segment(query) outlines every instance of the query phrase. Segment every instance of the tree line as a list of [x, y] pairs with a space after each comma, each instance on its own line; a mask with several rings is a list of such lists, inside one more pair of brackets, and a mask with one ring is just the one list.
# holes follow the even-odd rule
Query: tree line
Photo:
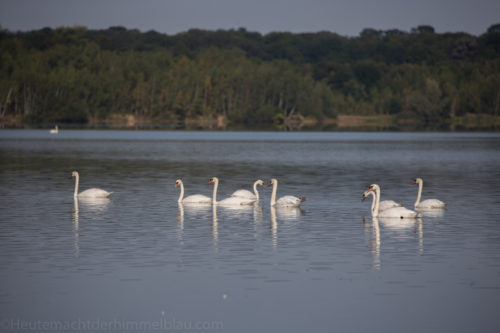
[[90, 30], [84, 27], [47, 28], [26, 32], [0, 31], [0, 117], [18, 117], [24, 123], [97, 123], [121, 115], [132, 115], [160, 123], [182, 123], [191, 118], [202, 117], [213, 118], [222, 116], [230, 122], [249, 125], [271, 123], [297, 115], [319, 120], [332, 119], [339, 115], [392, 115], [402, 118], [411, 118], [426, 123], [442, 123], [467, 114], [499, 115], [500, 101], [500, 24], [495, 24], [479, 37], [463, 33], [436, 33], [432, 26], [419, 26], [410, 31], [365, 29], [356, 37], [344, 37], [331, 32], [301, 33], [276, 32], [263, 35], [243, 29], [210, 31], [194, 29], [171, 36], [153, 31], [145, 32], [117, 27], [101, 30]]

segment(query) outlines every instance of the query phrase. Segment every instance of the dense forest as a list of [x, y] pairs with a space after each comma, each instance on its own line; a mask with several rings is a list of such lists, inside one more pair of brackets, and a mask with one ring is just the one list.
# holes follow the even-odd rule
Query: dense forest
[[341, 116], [380, 116], [432, 125], [446, 124], [468, 116], [484, 117], [497, 122], [500, 110], [500, 24], [494, 24], [480, 37], [462, 33], [436, 33], [432, 26], [419, 26], [410, 31], [365, 29], [356, 37], [344, 37], [331, 32], [301, 33], [276, 32], [263, 35], [243, 29], [210, 31], [195, 29], [171, 36], [153, 31], [144, 32], [114, 26], [106, 30], [90, 30], [84, 27], [58, 28], [24, 32], [0, 31], [0, 120], [4, 125], [83, 123], [94, 124], [119, 122], [182, 125], [198, 119], [197, 126], [211, 127], [215, 119], [218, 124], [241, 124], [247, 126], [282, 123], [290, 119], [307, 120], [319, 123], [337, 120]]

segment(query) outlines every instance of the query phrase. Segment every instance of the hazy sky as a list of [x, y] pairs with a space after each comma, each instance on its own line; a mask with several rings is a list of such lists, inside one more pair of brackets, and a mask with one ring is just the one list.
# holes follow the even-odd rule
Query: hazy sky
[[155, 30], [162, 33], [175, 34], [193, 28], [199, 28], [208, 30], [245, 28], [250, 31], [257, 31], [264, 34], [272, 31], [313, 32], [325, 30], [337, 33], [344, 36], [357, 36], [365, 27], [384, 30], [394, 28], [406, 31], [421, 24], [431, 25], [439, 32], [465, 32], [476, 35], [483, 34], [491, 24], [500, 23], [500, 0], [307, 0], [121, 0], [0, 0], [0, 24], [2, 28], [14, 31], [23, 31], [51, 27], [83, 25], [91, 29], [105, 29], [111, 26], [121, 26], [142, 31]]

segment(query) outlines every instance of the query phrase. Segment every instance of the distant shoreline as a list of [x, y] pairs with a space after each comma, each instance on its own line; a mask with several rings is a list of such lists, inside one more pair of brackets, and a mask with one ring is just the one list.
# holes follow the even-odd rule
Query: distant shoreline
[[371, 131], [403, 131], [426, 130], [434, 131], [443, 130], [479, 130], [498, 131], [500, 127], [500, 116], [481, 114], [469, 114], [438, 123], [428, 124], [414, 118], [405, 118], [400, 116], [382, 115], [359, 116], [351, 115], [340, 115], [335, 118], [328, 118], [320, 120], [309, 117], [298, 116], [270, 123], [263, 123], [251, 124], [230, 122], [224, 116], [187, 118], [182, 121], [160, 121], [143, 117], [137, 117], [130, 115], [115, 115], [107, 119], [97, 120], [87, 123], [35, 123], [25, 122], [21, 116], [0, 116], [0, 128], [5, 129], [40, 128], [52, 128], [56, 125], [63, 128], [131, 129], [157, 129], [180, 130], [236, 130], [307, 131], [315, 130], [320, 131], [348, 131], [352, 130]]

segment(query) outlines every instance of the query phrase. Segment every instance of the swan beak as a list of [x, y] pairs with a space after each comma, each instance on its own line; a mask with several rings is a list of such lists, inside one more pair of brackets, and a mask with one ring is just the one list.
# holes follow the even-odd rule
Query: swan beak
[[263, 182], [261, 186], [263, 188], [265, 188], [265, 184]]
[[177, 188], [179, 185], [177, 182], [174, 186], [174, 188]]
[[[272, 182], [271, 181], [268, 183], [268, 187], [272, 186]], [[264, 186], [264, 185], [263, 184], [263, 186]]]
[[213, 183], [213, 179], [211, 179], [208, 181], [208, 185], [209, 184]]
[[417, 184], [416, 180], [417, 179], [413, 180], [413, 184]]
[[73, 178], [72, 174], [70, 177], [69, 175], [69, 179], [72, 179]]

